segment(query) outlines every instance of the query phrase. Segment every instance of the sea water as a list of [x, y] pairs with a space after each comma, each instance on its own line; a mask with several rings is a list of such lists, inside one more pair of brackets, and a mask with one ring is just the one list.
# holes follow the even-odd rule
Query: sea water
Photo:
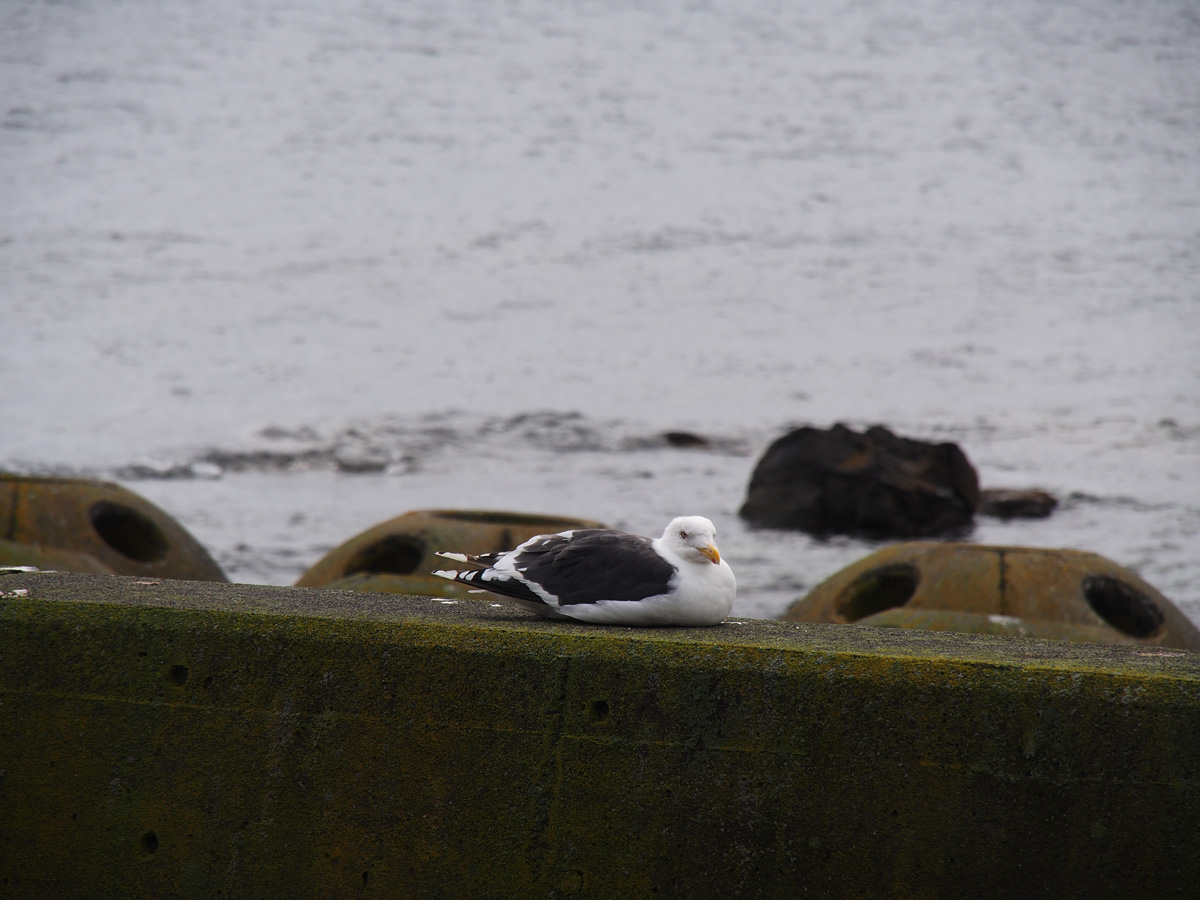
[[[1093, 550], [1135, 570], [1200, 621], [1200, 11], [1191, 0], [969, 3], [946, 0], [687, 3], [248, 0], [169, 5], [142, 0], [5, 1], [0, 21], [0, 468], [118, 479], [183, 522], [238, 581], [290, 584], [327, 550], [377, 522], [411, 509], [458, 506], [581, 516], [655, 536], [674, 514], [708, 515], [739, 581], [738, 615], [768, 617], [878, 544], [745, 528], [736, 515], [755, 461], [770, 441], [795, 425], [884, 424], [903, 436], [959, 443], [988, 487], [1036, 487], [1054, 492], [1061, 505], [1047, 520], [980, 520], [971, 541]], [[707, 438], [705, 447], [675, 448], [661, 436], [678, 429]]]

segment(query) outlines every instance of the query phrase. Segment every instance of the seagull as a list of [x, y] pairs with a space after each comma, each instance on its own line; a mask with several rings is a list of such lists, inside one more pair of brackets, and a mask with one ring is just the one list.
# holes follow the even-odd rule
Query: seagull
[[513, 550], [479, 555], [441, 552], [437, 555], [477, 567], [469, 571], [437, 570], [433, 574], [504, 596], [544, 617], [598, 624], [645, 626], [705, 626], [718, 624], [730, 613], [736, 593], [736, 577], [715, 546], [715, 528], [710, 520], [699, 515], [674, 518], [657, 540], [610, 529], [579, 529], [531, 537]]

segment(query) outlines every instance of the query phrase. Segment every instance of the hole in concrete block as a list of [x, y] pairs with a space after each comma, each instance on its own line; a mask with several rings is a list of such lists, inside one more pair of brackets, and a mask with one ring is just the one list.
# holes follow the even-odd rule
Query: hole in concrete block
[[159, 842], [155, 831], [149, 831], [142, 836], [140, 840], [141, 847], [146, 854], [153, 854], [158, 850]]
[[167, 538], [156, 524], [137, 510], [107, 501], [98, 501], [89, 509], [89, 518], [94, 529], [102, 540], [114, 550], [127, 558], [144, 563], [156, 562], [165, 558], [169, 548]]
[[170, 682], [178, 686], [184, 685], [188, 679], [189, 673], [188, 667], [181, 665], [173, 665], [170, 669], [168, 675]]
[[409, 575], [417, 571], [427, 552], [426, 542], [414, 536], [403, 534], [395, 534], [386, 536], [366, 547], [353, 557], [346, 567], [345, 575], [360, 573], [371, 573]]
[[908, 564], [900, 564], [879, 568], [866, 573], [850, 585], [843, 593], [838, 602], [838, 613], [847, 622], [854, 622], [886, 610], [903, 606], [914, 596], [920, 580], [920, 574], [916, 567]]
[[1093, 575], [1085, 578], [1082, 585], [1085, 598], [1093, 610], [1107, 623], [1124, 634], [1137, 638], [1147, 638], [1158, 632], [1164, 624], [1163, 614], [1153, 600], [1129, 585], [1113, 577], [1104, 575]]
[[588, 710], [588, 717], [591, 722], [596, 723], [607, 721], [610, 711], [608, 700], [593, 700], [589, 705]]

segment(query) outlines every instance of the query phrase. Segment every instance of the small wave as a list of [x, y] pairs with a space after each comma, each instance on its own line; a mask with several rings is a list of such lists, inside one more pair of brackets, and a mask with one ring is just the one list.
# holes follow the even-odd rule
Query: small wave
[[621, 453], [652, 451], [683, 451], [745, 457], [758, 448], [758, 442], [743, 436], [708, 435], [680, 429], [654, 431], [617, 420], [593, 420], [578, 412], [537, 411], [502, 417], [479, 417], [456, 412], [410, 417], [390, 417], [352, 423], [330, 432], [311, 425], [288, 427], [270, 424], [256, 432], [247, 447], [212, 447], [137, 460], [102, 470], [83, 471], [29, 466], [19, 467], [27, 474], [85, 477], [108, 477], [123, 481], [217, 479], [228, 473], [280, 473], [328, 470], [354, 474], [404, 475], [416, 472], [429, 461], [449, 451], [495, 457], [526, 454]]

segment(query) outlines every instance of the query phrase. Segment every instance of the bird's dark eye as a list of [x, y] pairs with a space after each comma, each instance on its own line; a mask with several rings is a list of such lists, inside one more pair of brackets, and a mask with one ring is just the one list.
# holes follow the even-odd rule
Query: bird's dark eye
[[688, 537], [688, 533], [685, 531], [681, 531], [679, 534], [680, 538], [685, 539]]

